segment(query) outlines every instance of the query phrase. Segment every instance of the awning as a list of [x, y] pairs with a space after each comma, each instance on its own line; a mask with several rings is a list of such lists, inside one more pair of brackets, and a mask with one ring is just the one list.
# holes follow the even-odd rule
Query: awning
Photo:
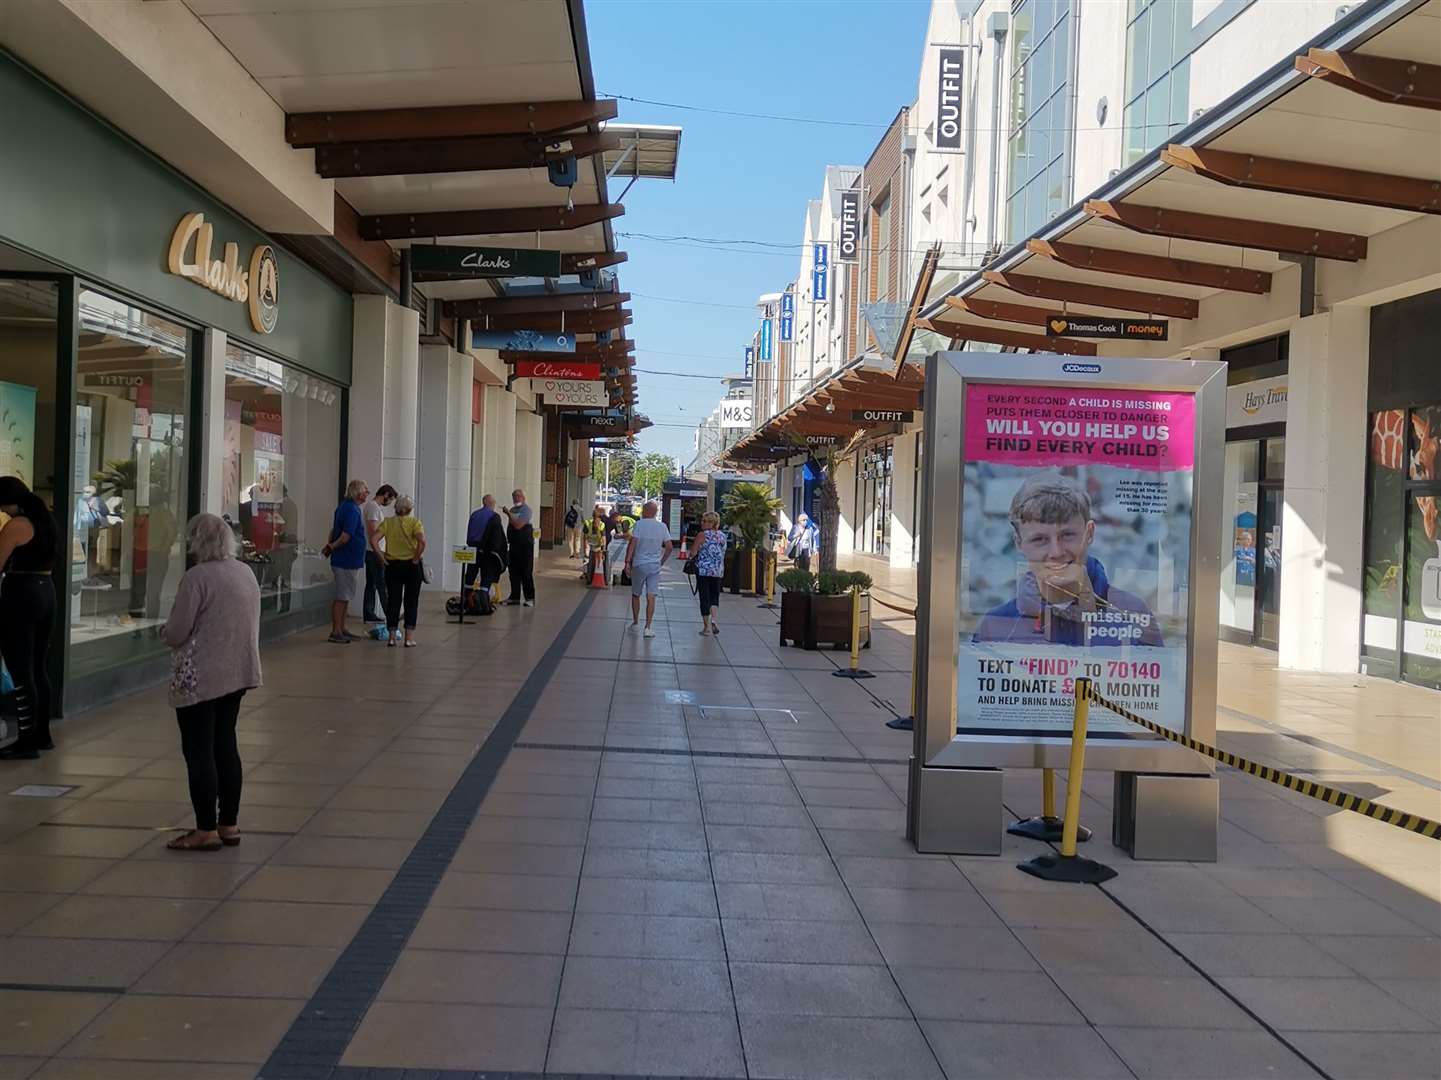
[[[187, 0], [198, 16], [286, 112], [286, 139], [295, 148], [313, 149], [317, 174], [334, 180], [338, 197], [336, 230], [382, 281], [392, 281], [399, 253], [414, 243], [562, 252], [561, 273], [541, 280], [542, 296], [506, 309], [509, 278], [468, 278], [434, 273], [415, 276], [425, 297], [442, 300], [445, 318], [472, 318], [477, 304], [498, 304], [492, 314], [509, 326], [547, 332], [565, 323], [585, 343], [616, 339], [628, 320], [594, 311], [572, 314], [569, 292], [619, 293], [613, 272], [602, 279], [596, 272], [626, 260], [615, 248], [612, 223], [625, 209], [608, 201], [605, 158], [626, 149], [628, 129], [604, 127], [617, 116], [618, 102], [596, 98], [581, 0], [507, 0], [441, 5], [240, 5]], [[634, 377], [627, 371], [609, 380], [625, 404], [634, 405]], [[324, 241], [318, 237], [290, 237], [307, 252]]]
[[[928, 325], [954, 340], [1081, 355], [1184, 355], [1192, 345], [1219, 338], [1229, 325], [1259, 324], [1271, 316], [1266, 299], [1283, 273], [1298, 277], [1303, 316], [1314, 299], [1313, 260], [1354, 263], [1374, 257], [1377, 238], [1441, 212], [1441, 0], [1396, 0], [1363, 4], [1321, 35], [1197, 120], [1159, 148], [925, 309]], [[1061, 316], [1165, 321], [1166, 344], [1149, 340], [1092, 340], [1066, 335], [1067, 321]]]
[[782, 461], [820, 447], [846, 447], [863, 432], [913, 421], [920, 409], [924, 375], [921, 366], [907, 362], [898, 375], [892, 375], [890, 368], [879, 368], [860, 361], [832, 375], [804, 396], [728, 449], [725, 456], [732, 462], [751, 464]]

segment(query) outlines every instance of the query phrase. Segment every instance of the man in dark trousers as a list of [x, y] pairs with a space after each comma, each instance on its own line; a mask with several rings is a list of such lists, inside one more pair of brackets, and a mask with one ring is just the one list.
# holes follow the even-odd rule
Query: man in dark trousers
[[535, 602], [535, 588], [533, 576], [534, 552], [534, 533], [532, 523], [532, 509], [526, 502], [525, 492], [521, 489], [515, 489], [512, 494], [513, 505], [504, 509], [508, 522], [506, 538], [509, 554], [510, 595], [506, 602], [510, 606], [534, 607]]
[[476, 551], [476, 562], [466, 569], [465, 578], [467, 589], [479, 575], [479, 598], [478, 607], [482, 614], [490, 614], [492, 610], [489, 598], [489, 591], [506, 567], [508, 554], [506, 531], [496, 510], [494, 496], [487, 494], [483, 498], [481, 507], [471, 514], [467, 530], [467, 544]]

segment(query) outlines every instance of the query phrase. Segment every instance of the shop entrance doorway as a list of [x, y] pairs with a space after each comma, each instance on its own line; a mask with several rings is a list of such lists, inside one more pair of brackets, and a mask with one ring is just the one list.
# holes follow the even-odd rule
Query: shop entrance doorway
[[1274, 649], [1279, 647], [1285, 448], [1285, 437], [1233, 441], [1226, 446], [1224, 499], [1227, 510], [1222, 519], [1222, 562], [1220, 612], [1221, 634], [1224, 640]]

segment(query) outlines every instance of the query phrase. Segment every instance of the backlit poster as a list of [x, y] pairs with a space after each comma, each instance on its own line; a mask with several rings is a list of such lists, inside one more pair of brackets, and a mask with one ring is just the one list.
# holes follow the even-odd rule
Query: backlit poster
[[[1196, 413], [1191, 393], [972, 383], [966, 385], [957, 695], [957, 734], [1065, 735], [1071, 732], [1075, 678], [1089, 675], [1098, 692], [1142, 716], [1183, 731], [1187, 709], [1187, 627]], [[1140, 729], [1102, 709], [1090, 711], [1093, 734], [1143, 734]]]
[[36, 479], [34, 471], [37, 391], [35, 387], [0, 381], [0, 475], [14, 475], [33, 488]]

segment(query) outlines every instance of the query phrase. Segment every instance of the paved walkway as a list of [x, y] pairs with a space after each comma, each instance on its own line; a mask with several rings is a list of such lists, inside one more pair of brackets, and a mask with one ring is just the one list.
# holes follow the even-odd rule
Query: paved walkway
[[[702, 638], [687, 584], [668, 573], [655, 640], [626, 634], [627, 595], [581, 591], [565, 562], [545, 560], [539, 609], [508, 609], [474, 627], [447, 626], [428, 608], [419, 650], [326, 646], [312, 635], [266, 650], [266, 688], [249, 696], [242, 724], [247, 774], [243, 846], [211, 855], [174, 856], [162, 843], [188, 816], [173, 719], [159, 694], [142, 695], [60, 726], [61, 748], [38, 763], [6, 765], [0, 791], [25, 783], [74, 785], [59, 799], [0, 796], [0, 1079], [96, 1078], [409, 1077], [504, 1075], [856, 1078], [1324, 1077], [1398, 1080], [1441, 1075], [1441, 846], [1224, 771], [1222, 857], [1218, 864], [1136, 864], [1098, 838], [1091, 853], [1122, 871], [1104, 888], [1047, 885], [1014, 870], [1038, 846], [1010, 840], [1002, 859], [917, 856], [902, 839], [907, 737], [883, 726], [908, 693], [910, 623], [883, 624], [865, 664], [881, 676], [861, 685], [829, 676], [842, 655], [777, 649], [774, 618], [749, 599], [726, 597], [721, 638]], [[1314, 757], [1309, 768], [1350, 770], [1378, 790], [1430, 796], [1428, 762], [1411, 761], [1408, 781], [1327, 731], [1325, 739], [1380, 764]], [[1347, 694], [1313, 688], [1307, 715], [1335, 722], [1378, 710], [1368, 683]], [[1295, 719], [1279, 696], [1235, 735], [1278, 740], [1274, 752], [1334, 754], [1268, 728]], [[1008, 808], [1030, 814], [1040, 802], [1036, 773], [1006, 776]], [[1085, 819], [1108, 836], [1109, 777], [1086, 782]], [[1243, 673], [1262, 689], [1275, 677], [1260, 663]]]

